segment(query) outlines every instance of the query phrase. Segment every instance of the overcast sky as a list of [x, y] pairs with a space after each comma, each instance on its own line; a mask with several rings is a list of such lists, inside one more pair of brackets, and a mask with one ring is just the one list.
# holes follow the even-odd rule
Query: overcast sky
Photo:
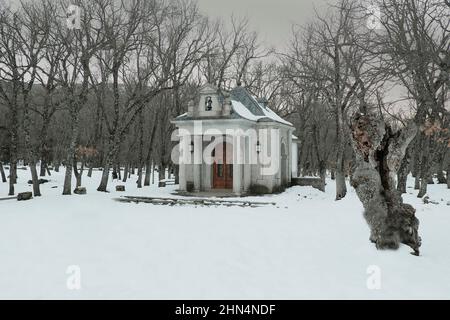
[[239, 17], [246, 16], [250, 19], [251, 25], [259, 33], [261, 37], [268, 45], [272, 45], [280, 48], [286, 44], [290, 37], [292, 24], [303, 24], [309, 21], [314, 15], [314, 6], [319, 11], [323, 11], [326, 4], [334, 1], [326, 0], [197, 0], [201, 11], [213, 17], [220, 17], [226, 20], [233, 14]]
[[[238, 17], [245, 16], [249, 18], [252, 28], [259, 33], [260, 37], [267, 45], [276, 47], [280, 50], [290, 39], [292, 23], [302, 25], [315, 16], [314, 7], [321, 13], [325, 10], [327, 3], [332, 3], [337, 0], [197, 0], [201, 11], [211, 17], [219, 17], [226, 21], [230, 18], [232, 14]], [[20, 0], [0, 0], [0, 4], [3, 1], [16, 4]]]

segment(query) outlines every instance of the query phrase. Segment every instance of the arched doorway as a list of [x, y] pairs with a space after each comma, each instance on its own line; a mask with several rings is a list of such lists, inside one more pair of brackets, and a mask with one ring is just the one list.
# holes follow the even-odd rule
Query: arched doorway
[[229, 143], [224, 142], [217, 144], [213, 151], [212, 157], [214, 161], [212, 166], [213, 174], [212, 172], [213, 181], [212, 185], [214, 189], [233, 189], [233, 146]]

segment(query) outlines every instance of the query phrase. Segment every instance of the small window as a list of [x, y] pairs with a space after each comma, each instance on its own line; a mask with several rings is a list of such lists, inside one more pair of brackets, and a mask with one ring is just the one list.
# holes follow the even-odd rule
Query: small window
[[212, 102], [212, 97], [208, 96], [207, 98], [206, 96], [205, 103], [205, 111], [210, 111], [212, 110], [212, 106], [213, 100]]

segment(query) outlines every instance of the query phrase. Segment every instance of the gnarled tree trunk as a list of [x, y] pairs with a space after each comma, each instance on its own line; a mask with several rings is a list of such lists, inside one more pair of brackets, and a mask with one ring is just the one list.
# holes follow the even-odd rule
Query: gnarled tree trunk
[[413, 254], [418, 255], [421, 244], [421, 239], [418, 233], [419, 221], [415, 216], [415, 210], [411, 205], [403, 203], [403, 200], [395, 185], [395, 177], [401, 165], [406, 149], [418, 131], [417, 127], [413, 122], [397, 133], [393, 133], [390, 127], [386, 125], [382, 119], [373, 115], [365, 115], [357, 114], [352, 120], [351, 130], [352, 128], [353, 147], [356, 153], [356, 169], [351, 182], [364, 206], [364, 216], [371, 230], [370, 240], [374, 243], [378, 249], [397, 249], [401, 243], [408, 245], [414, 250]]

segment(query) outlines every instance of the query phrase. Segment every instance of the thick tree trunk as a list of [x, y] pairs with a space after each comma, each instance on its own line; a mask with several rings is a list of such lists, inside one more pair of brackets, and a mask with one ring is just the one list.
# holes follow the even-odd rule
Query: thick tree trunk
[[0, 171], [2, 182], [5, 183], [7, 182], [6, 174], [5, 174], [3, 166], [1, 162], [0, 163]]
[[370, 240], [374, 243], [378, 249], [397, 249], [401, 243], [408, 245], [414, 250], [413, 254], [418, 255], [421, 244], [421, 239], [418, 233], [419, 222], [415, 215], [415, 210], [411, 205], [403, 203], [403, 200], [395, 185], [395, 178], [409, 144], [417, 133], [417, 127], [413, 122], [399, 132], [395, 133], [385, 124], [383, 120], [373, 115], [362, 115], [358, 114], [352, 120], [352, 127], [353, 147], [357, 155], [357, 167], [352, 180], [352, 185], [356, 190], [357, 194], [365, 209], [364, 216], [371, 230]]

